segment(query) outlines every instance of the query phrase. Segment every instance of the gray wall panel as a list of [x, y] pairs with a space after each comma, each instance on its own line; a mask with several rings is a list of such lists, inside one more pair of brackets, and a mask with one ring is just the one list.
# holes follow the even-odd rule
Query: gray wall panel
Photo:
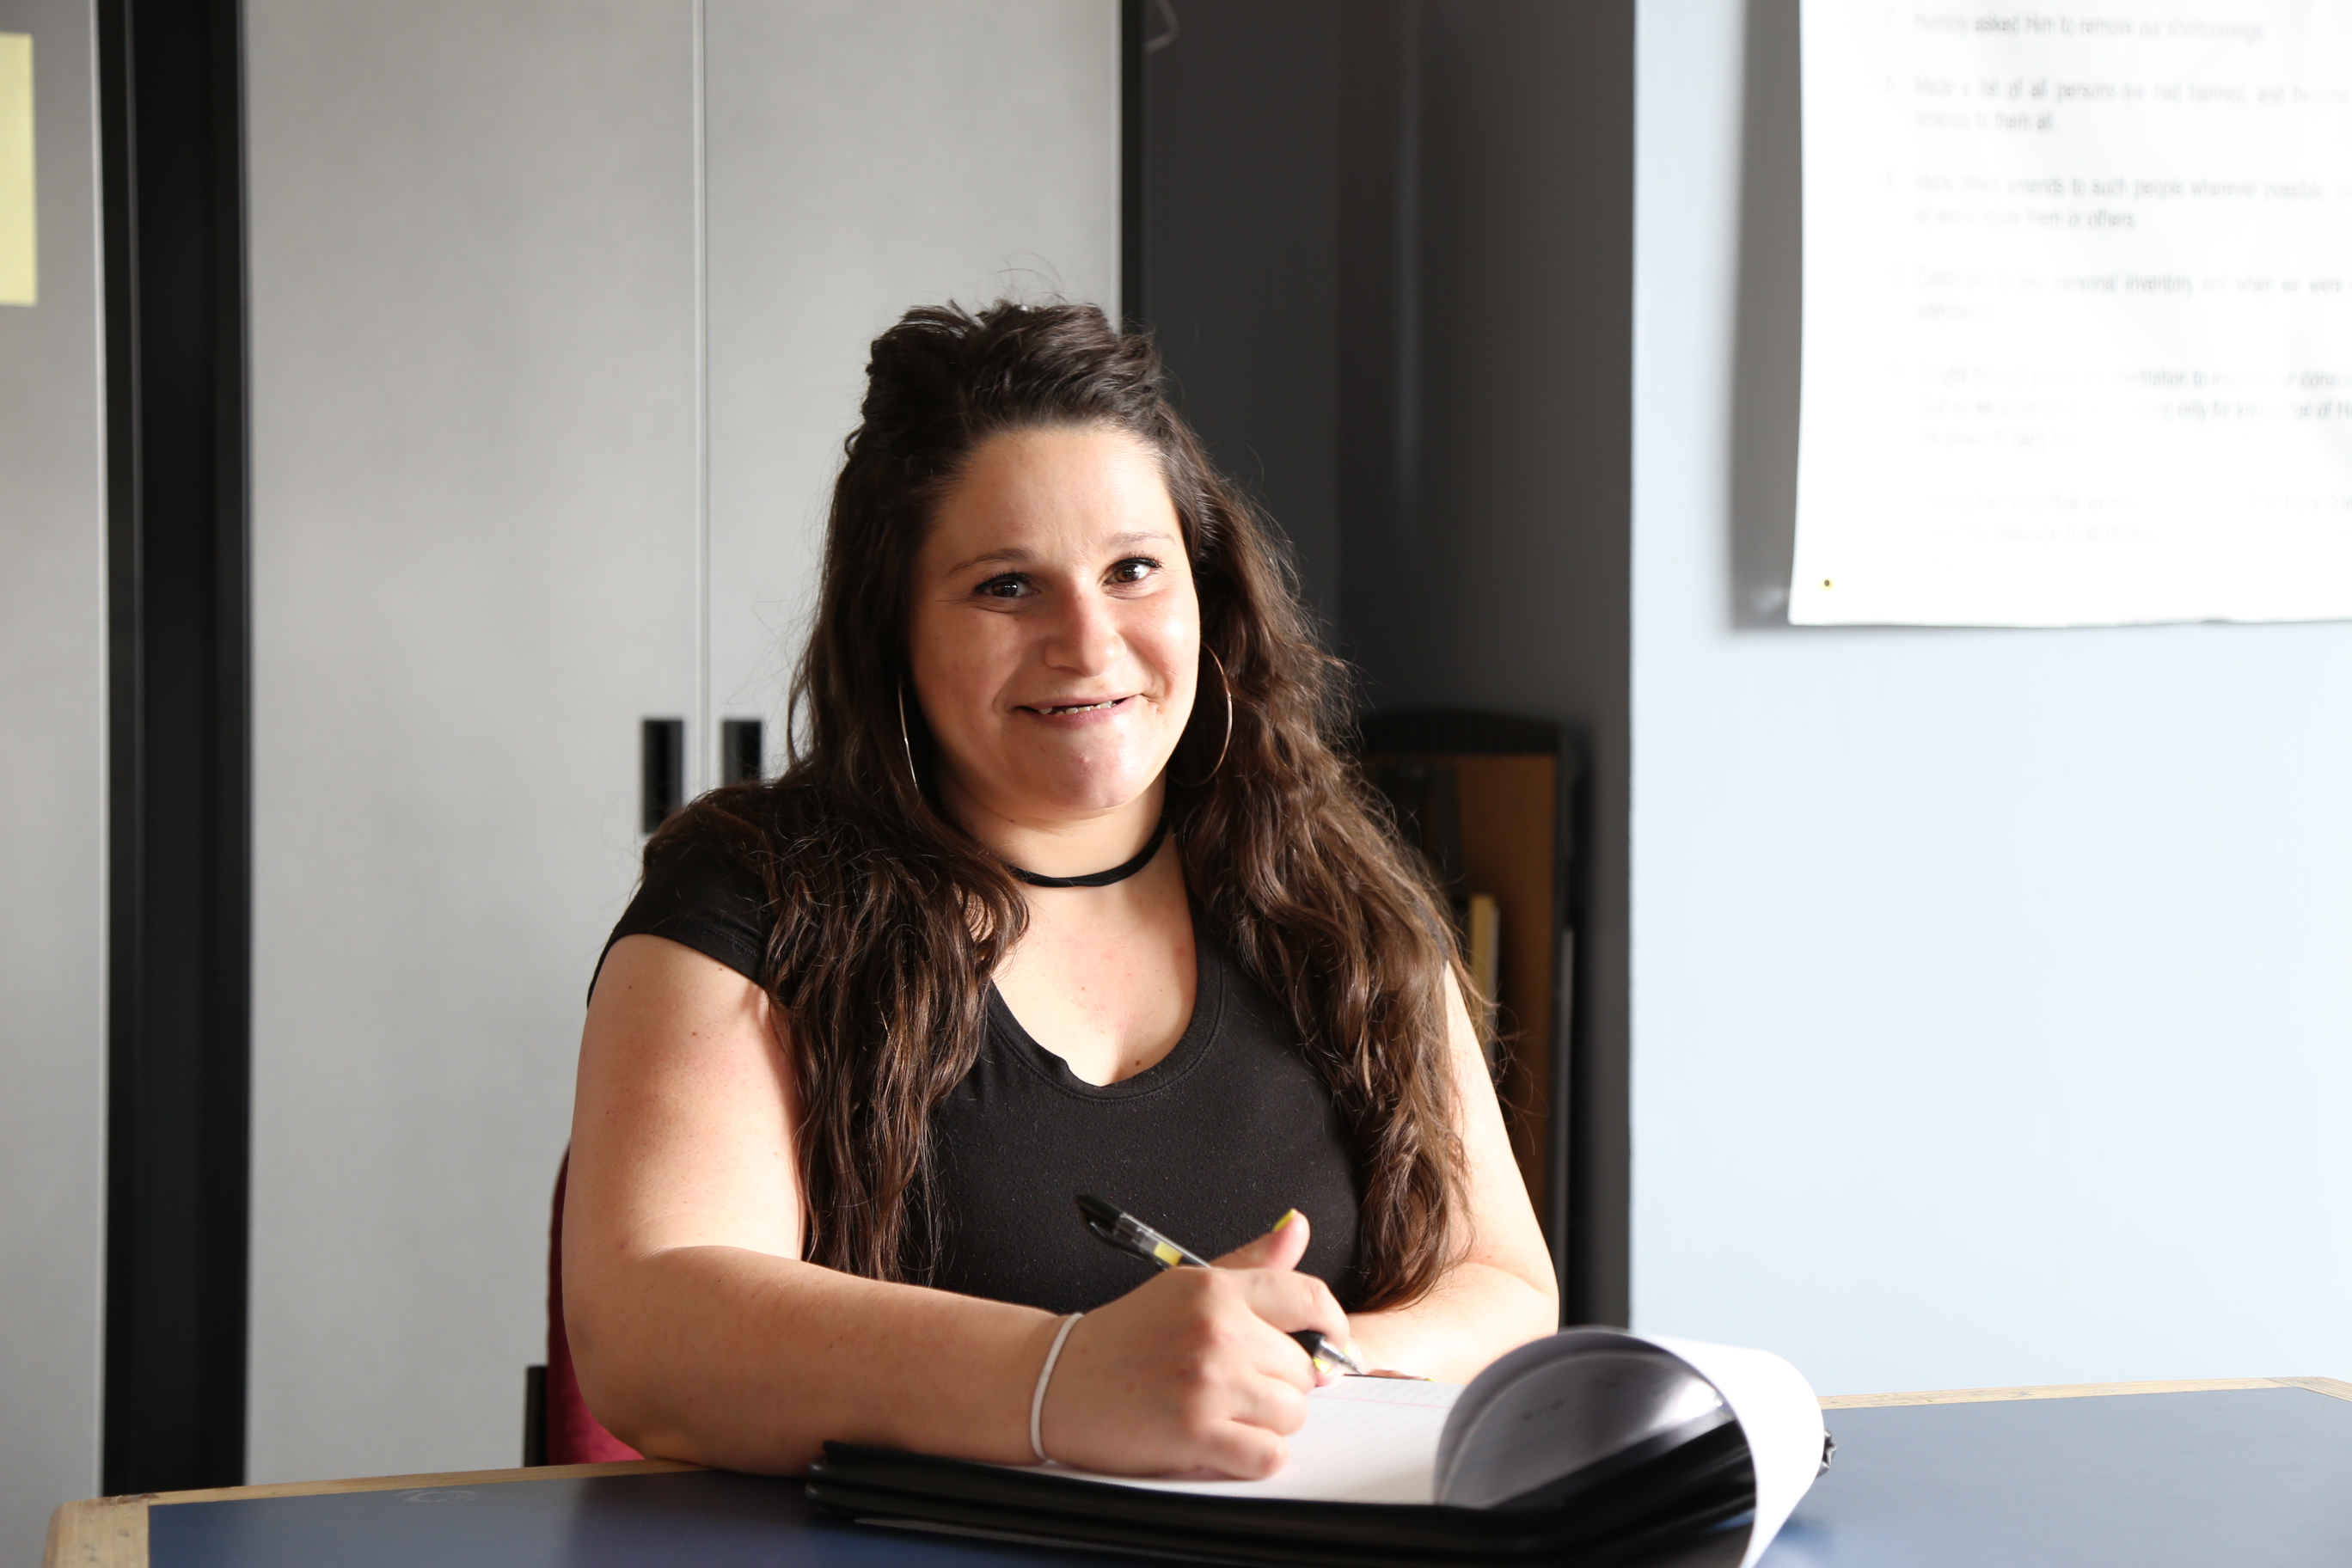
[[719, 715], [769, 716], [771, 766], [781, 763], [781, 691], [804, 628], [831, 483], [861, 397], [866, 343], [910, 304], [1058, 295], [1118, 307], [1119, 216], [1118, 14], [1107, 0], [711, 0], [708, 26], [711, 695]]
[[[697, 245], [695, 12], [691, 5], [253, 3], [248, 8], [254, 317], [257, 918], [253, 1479], [510, 1464], [520, 1437], [521, 1367], [540, 1356], [546, 1191], [562, 1141], [582, 995], [599, 942], [634, 879], [637, 718], [695, 712], [699, 659], [719, 713], [769, 710], [869, 339], [910, 301], [1020, 290], [1105, 299], [1118, 274], [1117, 9], [1090, 0], [996, 5], [711, 5], [707, 20], [708, 250]], [[709, 258], [709, 578], [698, 583], [698, 259]]]
[[92, 12], [86, 0], [0, 0], [0, 29], [34, 37], [40, 302], [31, 307], [0, 306], [0, 855], [7, 894], [0, 900], [0, 1568], [37, 1563], [48, 1514], [58, 1502], [96, 1492], [99, 1481], [106, 1039], [105, 539]]
[[547, 1198], [568, 1125], [573, 1060], [590, 968], [635, 877], [638, 719], [693, 708], [696, 558], [692, 11], [687, 1], [254, 0], [247, 5], [252, 235], [256, 755], [255, 1174], [250, 1472], [255, 1481], [515, 1464], [525, 1363], [542, 1359]]

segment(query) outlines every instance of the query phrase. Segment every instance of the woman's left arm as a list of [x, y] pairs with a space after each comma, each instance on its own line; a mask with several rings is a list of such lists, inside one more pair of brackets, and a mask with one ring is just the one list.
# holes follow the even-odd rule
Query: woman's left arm
[[1456, 1127], [1465, 1163], [1464, 1229], [1465, 1247], [1429, 1295], [1403, 1309], [1351, 1314], [1349, 1328], [1369, 1364], [1453, 1382], [1467, 1382], [1496, 1357], [1522, 1343], [1552, 1332], [1559, 1327], [1559, 1305], [1553, 1267], [1507, 1133], [1498, 1100], [1458, 987], [1449, 982], [1444, 987], [1447, 998], [1449, 1050], [1454, 1076]]

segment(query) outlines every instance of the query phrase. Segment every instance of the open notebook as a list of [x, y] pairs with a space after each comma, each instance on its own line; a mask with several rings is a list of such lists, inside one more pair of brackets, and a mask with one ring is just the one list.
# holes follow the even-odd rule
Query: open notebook
[[1276, 1474], [1259, 1480], [1141, 1479], [1103, 1476], [1058, 1465], [1030, 1468], [1030, 1473], [1049, 1473], [1166, 1492], [1223, 1498], [1269, 1498], [1359, 1503], [1427, 1503], [1434, 1501], [1433, 1479], [1436, 1448], [1447, 1415], [1464, 1391], [1464, 1385], [1394, 1379], [1348, 1377], [1311, 1393], [1307, 1426], [1291, 1439], [1289, 1461]]
[[1744, 1567], [1756, 1560], [1826, 1460], [1818, 1402], [1793, 1367], [1767, 1352], [1581, 1328], [1540, 1340], [1499, 1360], [1468, 1386], [1352, 1377], [1315, 1391], [1284, 1469], [1259, 1481], [1097, 1476], [1058, 1465], [999, 1467], [835, 1444], [811, 1474], [810, 1497], [821, 1506], [873, 1522], [1244, 1563], [1321, 1565], [1615, 1562], [1749, 1516]]

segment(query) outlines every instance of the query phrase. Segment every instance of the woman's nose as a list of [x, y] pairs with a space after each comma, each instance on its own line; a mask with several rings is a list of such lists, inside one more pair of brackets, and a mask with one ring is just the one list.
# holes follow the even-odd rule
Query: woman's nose
[[1100, 595], [1080, 592], [1064, 595], [1049, 631], [1045, 654], [1049, 666], [1085, 675], [1097, 674], [1109, 667], [1121, 642], [1112, 605]]

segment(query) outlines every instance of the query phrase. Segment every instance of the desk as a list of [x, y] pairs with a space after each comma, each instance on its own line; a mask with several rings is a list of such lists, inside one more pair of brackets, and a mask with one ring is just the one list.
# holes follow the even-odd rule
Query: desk
[[[1836, 1397], [1822, 1401], [1840, 1454], [1763, 1560], [1763, 1568], [2074, 1568], [2115, 1563], [2138, 1568], [2339, 1568], [2352, 1562], [2352, 1384], [2325, 1378], [2259, 1378], [2206, 1382], [1993, 1389]], [[814, 1515], [795, 1480], [737, 1476], [660, 1461], [274, 1485], [97, 1500], [63, 1505], [52, 1520], [46, 1568], [379, 1568], [431, 1563], [437, 1568], [598, 1568], [789, 1563], [793, 1568], [1031, 1568], [1039, 1563], [1130, 1568], [1140, 1559], [978, 1542], [858, 1526]], [[1738, 1542], [1728, 1538], [1677, 1559], [1685, 1566], [1737, 1561]]]

